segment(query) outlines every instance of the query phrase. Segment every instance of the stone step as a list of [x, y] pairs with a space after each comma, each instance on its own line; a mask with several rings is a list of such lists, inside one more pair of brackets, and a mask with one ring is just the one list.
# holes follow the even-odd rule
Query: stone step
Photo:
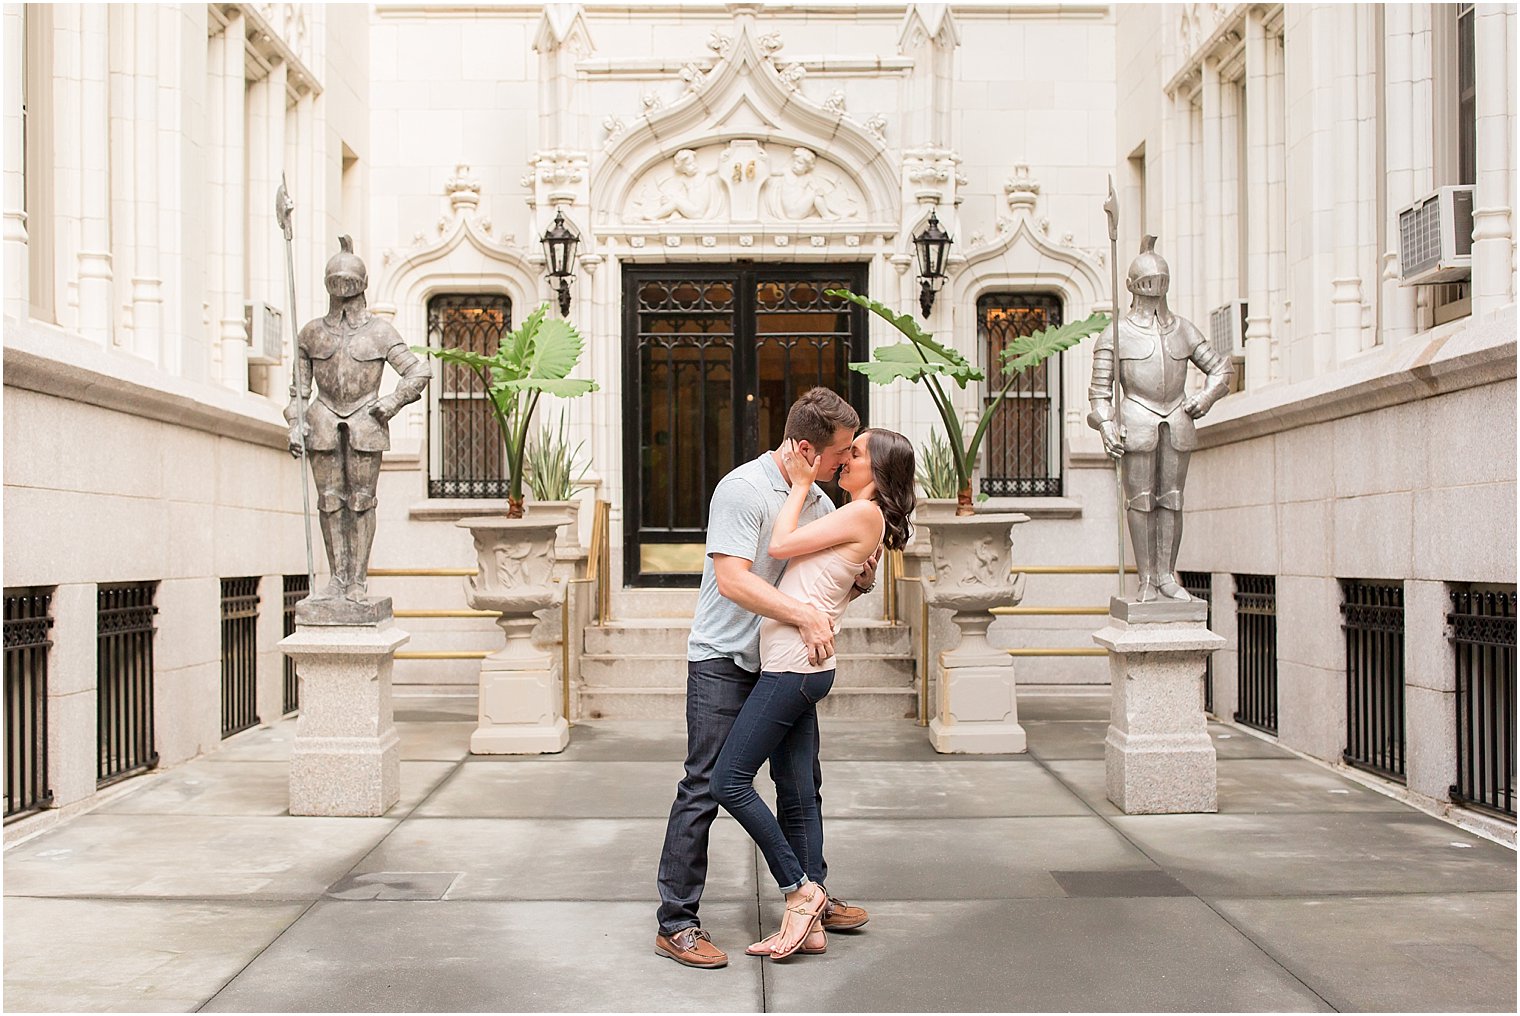
[[[671, 618], [640, 618], [636, 619], [616, 619], [605, 624], [585, 628], [584, 651], [594, 654], [684, 654], [690, 632], [690, 623]], [[858, 620], [846, 617], [836, 640], [836, 650], [847, 654], [862, 653], [908, 654], [912, 652], [911, 629], [906, 625], [895, 625], [879, 620]]]
[[[586, 654], [581, 657], [581, 676], [587, 688], [616, 689], [664, 688], [684, 694], [687, 666], [684, 654]], [[911, 687], [914, 675], [914, 661], [911, 655], [883, 653], [842, 654], [838, 659], [836, 687]]]
[[[685, 717], [685, 689], [657, 688], [587, 688], [580, 691], [580, 716], [589, 719], [680, 719]], [[917, 694], [911, 687], [868, 687], [838, 687], [819, 704], [819, 715], [826, 718], [865, 719], [899, 719], [916, 716]]]

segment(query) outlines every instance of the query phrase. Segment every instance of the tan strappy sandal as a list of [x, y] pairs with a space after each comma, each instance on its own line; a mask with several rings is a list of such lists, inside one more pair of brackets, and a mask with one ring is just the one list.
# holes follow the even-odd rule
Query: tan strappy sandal
[[[817, 892], [810, 898], [786, 907], [784, 911], [809, 921], [807, 930], [791, 947], [784, 950], [773, 950], [770, 956], [774, 959], [783, 959], [798, 951], [809, 936], [816, 931], [821, 931], [821, 923], [820, 916], [827, 904], [827, 892], [818, 883], [809, 883]], [[778, 939], [786, 929], [784, 914], [782, 927], [776, 934]]]

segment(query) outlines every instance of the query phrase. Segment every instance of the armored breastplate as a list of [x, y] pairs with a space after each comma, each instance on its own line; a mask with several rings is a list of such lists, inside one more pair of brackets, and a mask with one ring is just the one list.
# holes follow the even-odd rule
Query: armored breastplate
[[1120, 321], [1118, 347], [1119, 377], [1125, 399], [1135, 401], [1161, 416], [1167, 416], [1180, 405], [1185, 395], [1186, 370], [1190, 354], [1188, 337], [1179, 318], [1174, 320], [1173, 327], [1166, 329], [1138, 324], [1127, 317]]
[[390, 339], [389, 330], [383, 323], [370, 317], [358, 325], [341, 316], [325, 318], [311, 324], [307, 346], [319, 400], [341, 418], [350, 416], [376, 399], [384, 368]]

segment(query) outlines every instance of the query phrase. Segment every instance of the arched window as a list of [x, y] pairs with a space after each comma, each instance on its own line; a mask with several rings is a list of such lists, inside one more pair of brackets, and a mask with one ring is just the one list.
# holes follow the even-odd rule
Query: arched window
[[[440, 362], [429, 390], [429, 498], [506, 498], [508, 481], [502, 437], [486, 393], [476, 374], [468, 368]], [[443, 294], [432, 297], [428, 305], [428, 346], [439, 348], [462, 348], [488, 356], [496, 351], [503, 335], [511, 329], [511, 304], [507, 296], [496, 294]]]
[[[1062, 406], [1060, 356], [1024, 371], [997, 409], [985, 441], [980, 491], [991, 496], [1062, 496], [1061, 430]], [[977, 301], [977, 329], [988, 377], [984, 397], [989, 404], [1002, 386], [998, 381], [1001, 352], [1015, 339], [1063, 323], [1061, 299], [1056, 294], [1033, 292], [1007, 292], [982, 295]]]

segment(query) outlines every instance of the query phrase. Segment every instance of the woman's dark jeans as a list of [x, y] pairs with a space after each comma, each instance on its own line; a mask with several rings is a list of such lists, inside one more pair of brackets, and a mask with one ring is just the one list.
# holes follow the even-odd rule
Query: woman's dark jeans
[[[757, 844], [783, 893], [797, 888], [807, 876], [804, 864], [807, 856], [821, 852], [822, 826], [814, 780], [814, 756], [818, 737], [816, 703], [828, 694], [836, 677], [834, 669], [815, 673], [764, 672], [747, 698], [718, 757], [710, 785], [714, 799], [731, 813]], [[759, 768], [768, 758], [787, 826], [803, 855], [802, 860], [778, 822], [752, 785]]]

